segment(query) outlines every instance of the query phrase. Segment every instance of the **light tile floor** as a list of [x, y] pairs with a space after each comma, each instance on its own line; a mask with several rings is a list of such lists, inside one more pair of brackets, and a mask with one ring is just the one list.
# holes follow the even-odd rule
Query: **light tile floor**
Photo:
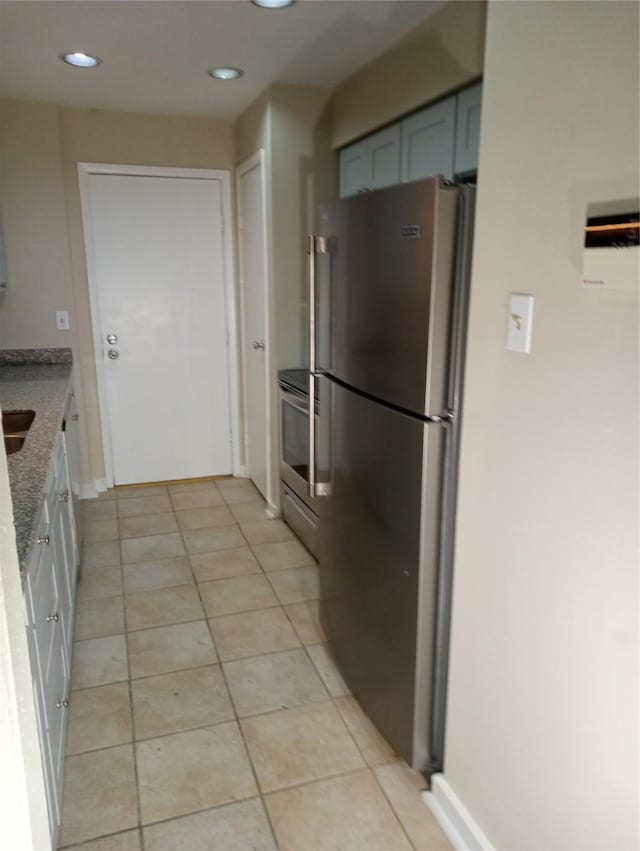
[[350, 695], [328, 652], [318, 617], [318, 569], [312, 558], [281, 521], [267, 518], [261, 497], [247, 480], [221, 479], [185, 484], [116, 489], [83, 504], [85, 540], [78, 593], [60, 847], [96, 851], [381, 851], [444, 851], [451, 847], [419, 796], [425, 782], [396, 757]]

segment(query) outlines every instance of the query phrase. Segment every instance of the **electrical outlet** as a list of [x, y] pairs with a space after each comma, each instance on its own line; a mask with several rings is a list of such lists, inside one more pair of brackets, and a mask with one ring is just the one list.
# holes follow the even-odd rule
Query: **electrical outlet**
[[56, 312], [56, 326], [59, 331], [67, 331], [70, 329], [69, 320], [69, 311], [60, 310]]

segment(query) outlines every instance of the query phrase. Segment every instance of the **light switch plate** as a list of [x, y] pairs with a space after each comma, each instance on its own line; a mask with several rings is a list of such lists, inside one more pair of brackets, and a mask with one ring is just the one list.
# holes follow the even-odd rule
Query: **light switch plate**
[[70, 327], [69, 324], [69, 311], [60, 310], [56, 312], [56, 326], [58, 330], [63, 331], [68, 331]]
[[530, 354], [531, 350], [532, 324], [533, 319], [534, 299], [533, 295], [520, 293], [510, 293], [507, 323], [507, 338], [506, 347], [511, 351]]

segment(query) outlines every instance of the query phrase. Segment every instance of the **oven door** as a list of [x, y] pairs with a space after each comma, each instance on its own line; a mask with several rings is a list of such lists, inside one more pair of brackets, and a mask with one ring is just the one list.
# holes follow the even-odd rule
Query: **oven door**
[[316, 500], [311, 498], [308, 493], [309, 449], [309, 397], [305, 394], [281, 388], [280, 392], [281, 406], [281, 459], [280, 464], [281, 478], [298, 497], [313, 511], [317, 513], [315, 507]]

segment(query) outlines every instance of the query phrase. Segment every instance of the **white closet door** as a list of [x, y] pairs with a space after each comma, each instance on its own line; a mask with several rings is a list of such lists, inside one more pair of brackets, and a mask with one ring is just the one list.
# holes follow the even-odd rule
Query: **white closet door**
[[99, 315], [101, 349], [95, 353], [103, 362], [114, 483], [125, 484], [208, 476], [231, 473], [230, 405], [228, 379], [228, 353], [222, 236], [221, 188], [219, 179], [93, 174], [89, 176], [90, 230]]
[[269, 357], [267, 336], [267, 317], [266, 290], [267, 276], [265, 247], [265, 210], [263, 162], [258, 157], [247, 170], [242, 165], [238, 172], [239, 243], [243, 320], [243, 339], [242, 350], [245, 383], [246, 453], [246, 463], [247, 473], [263, 496], [268, 499], [268, 451], [270, 427], [268, 391]]

